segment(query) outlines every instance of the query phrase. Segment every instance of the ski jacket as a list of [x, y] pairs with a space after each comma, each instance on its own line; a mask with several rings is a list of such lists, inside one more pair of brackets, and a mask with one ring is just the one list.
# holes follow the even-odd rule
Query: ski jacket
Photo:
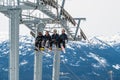
[[53, 34], [52, 36], [52, 40], [58, 41], [59, 39], [59, 35], [57, 34]]
[[46, 36], [45, 34], [44, 39], [46, 41], [48, 40], [51, 41], [51, 36], [50, 35]]
[[40, 42], [44, 40], [44, 36], [37, 36], [35, 41], [38, 42]]
[[66, 34], [65, 33], [60, 35], [60, 39], [63, 41], [67, 40], [68, 42], [68, 38]]

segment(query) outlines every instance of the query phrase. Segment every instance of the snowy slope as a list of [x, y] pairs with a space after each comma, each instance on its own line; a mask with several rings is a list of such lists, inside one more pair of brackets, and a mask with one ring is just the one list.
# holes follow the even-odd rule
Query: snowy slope
[[[69, 41], [67, 45], [66, 52], [67, 53], [62, 53], [61, 51], [61, 65], [60, 80], [110, 80], [109, 71], [113, 71], [113, 80], [120, 80], [120, 60], [119, 62], [120, 56], [120, 37], [119, 33], [115, 35], [107, 38], [106, 36], [99, 36], [95, 37], [90, 40], [90, 43], [84, 42], [86, 41], [79, 42]], [[20, 36], [20, 41], [19, 46], [20, 52], [19, 50], [20, 58], [20, 80], [33, 80], [33, 73], [34, 55], [34, 38], [33, 38], [29, 36]], [[9, 51], [9, 45], [8, 38], [3, 36], [0, 36], [0, 80], [8, 80], [8, 69]], [[46, 53], [44, 53], [43, 64], [43, 80], [51, 80], [52, 75], [53, 53], [51, 52], [50, 54]]]

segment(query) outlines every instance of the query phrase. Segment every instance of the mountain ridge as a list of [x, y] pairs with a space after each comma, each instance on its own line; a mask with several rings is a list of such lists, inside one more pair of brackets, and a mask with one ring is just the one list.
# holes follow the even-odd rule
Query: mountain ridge
[[[120, 55], [120, 42], [119, 40], [120, 36], [116, 38], [119, 41], [113, 40], [112, 42], [107, 40], [104, 40], [100, 37], [95, 37], [90, 40], [90, 43], [84, 41], [78, 42], [80, 41], [69, 41], [67, 44], [66, 53], [61, 52], [61, 65], [60, 76], [60, 80], [109, 80], [110, 78], [109, 71], [113, 71], [113, 80], [118, 80], [120, 79], [119, 74], [120, 76], [120, 61], [119, 63]], [[20, 60], [20, 80], [33, 80], [34, 54], [34, 38], [30, 36], [20, 36], [19, 48]], [[1, 77], [0, 75], [0, 80], [8, 80], [8, 75], [9, 69], [8, 71], [9, 57], [9, 41], [4, 39], [4, 40], [0, 42], [0, 71]], [[52, 74], [53, 55], [53, 52], [49, 53], [51, 54], [45, 53], [44, 52], [43, 63], [43, 80], [51, 80]], [[29, 76], [30, 75], [32, 76]]]

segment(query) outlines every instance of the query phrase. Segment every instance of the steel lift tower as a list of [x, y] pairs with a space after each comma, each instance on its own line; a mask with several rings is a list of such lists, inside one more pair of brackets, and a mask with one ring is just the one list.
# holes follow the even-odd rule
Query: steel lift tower
[[[9, 80], [19, 80], [19, 24], [23, 24], [27, 26], [31, 31], [32, 32], [30, 32], [32, 36], [36, 37], [38, 32], [42, 32], [46, 31], [47, 27], [47, 25], [54, 24], [59, 24], [60, 27], [65, 29], [67, 33], [70, 40], [78, 40], [82, 39], [76, 36], [78, 36], [78, 32], [80, 32], [80, 23], [82, 20], [86, 20], [86, 18], [73, 18], [64, 8], [65, 0], [63, 0], [62, 4], [60, 5], [58, 2], [58, 0], [0, 0], [0, 12], [2, 13], [9, 18], [9, 31], [10, 49], [9, 72]], [[42, 80], [42, 59], [43, 55], [41, 51], [39, 51], [35, 53], [34, 58], [34, 80]], [[53, 71], [52, 80], [59, 80], [60, 64], [60, 51], [55, 50], [53, 64]], [[34, 16], [34, 12], [36, 14], [41, 14], [41, 13], [45, 15], [47, 17], [42, 17], [35, 15]], [[52, 27], [51, 25], [49, 30], [54, 29], [53, 25]], [[82, 37], [85, 38], [85, 34], [84, 36], [82, 31]], [[24, 13], [25, 12], [27, 13]]]

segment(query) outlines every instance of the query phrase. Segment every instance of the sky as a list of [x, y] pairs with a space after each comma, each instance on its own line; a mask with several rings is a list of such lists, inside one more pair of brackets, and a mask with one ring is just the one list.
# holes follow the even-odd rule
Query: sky
[[[65, 8], [72, 16], [76, 18], [77, 17], [81, 17], [82, 19], [82, 17], [86, 18], [86, 21], [82, 21], [80, 26], [88, 37], [90, 36], [107, 35], [112, 35], [117, 33], [120, 32], [120, 0], [66, 0]], [[0, 12], [0, 32], [8, 33], [9, 29], [8, 31], [9, 25], [9, 19], [2, 14]], [[20, 25], [20, 34], [29, 34], [29, 29], [27, 29], [24, 25]]]
[[104, 35], [108, 35], [117, 34], [115, 33], [120, 32], [120, 0], [69, 0], [69, 2], [68, 0], [65, 8], [74, 16], [77, 17], [85, 17], [86, 19], [86, 21], [81, 23], [81, 27], [88, 36]]

